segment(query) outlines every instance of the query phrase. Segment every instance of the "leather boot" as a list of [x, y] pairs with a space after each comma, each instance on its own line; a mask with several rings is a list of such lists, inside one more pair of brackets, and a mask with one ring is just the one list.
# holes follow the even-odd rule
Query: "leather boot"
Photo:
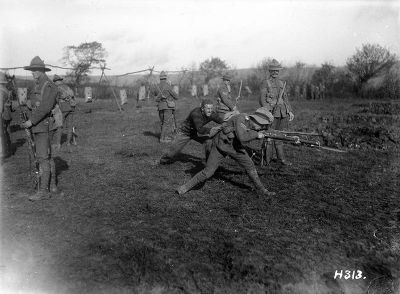
[[255, 169], [248, 172], [248, 174], [251, 180], [254, 184], [258, 192], [262, 195], [269, 196], [273, 196], [277, 194], [275, 192], [271, 192], [266, 189], [262, 183], [259, 178], [256, 170]]
[[206, 176], [201, 172], [200, 172], [197, 174], [185, 184], [177, 188], [176, 191], [179, 195], [183, 195], [184, 194], [193, 188], [193, 187], [202, 182], [206, 179]]
[[287, 166], [291, 166], [293, 164], [285, 159], [283, 148], [283, 144], [276, 144], [275, 147], [276, 147], [276, 151], [278, 159], [281, 163], [282, 164]]
[[55, 165], [54, 158], [50, 159], [50, 175], [51, 173], [50, 182], [50, 192], [56, 194], [60, 192], [57, 186], [56, 170]]
[[266, 166], [270, 165], [271, 160], [272, 158], [273, 150], [272, 146], [272, 142], [267, 142], [265, 152], [265, 164]]
[[30, 196], [28, 199], [31, 201], [38, 201], [48, 199], [52, 196], [51, 195], [48, 190], [48, 188], [50, 177], [50, 170], [42, 170], [40, 178], [40, 185], [39, 189], [35, 194]]

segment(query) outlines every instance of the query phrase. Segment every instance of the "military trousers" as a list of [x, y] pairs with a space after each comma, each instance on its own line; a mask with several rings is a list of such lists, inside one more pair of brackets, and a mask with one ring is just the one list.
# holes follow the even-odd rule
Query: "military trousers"
[[172, 135], [172, 133], [175, 127], [175, 122], [174, 109], [165, 109], [163, 110], [159, 110], [159, 116], [161, 125], [161, 129], [160, 140], [165, 140], [168, 135]]
[[63, 129], [65, 129], [67, 133], [67, 143], [68, 145], [71, 141], [72, 137], [72, 132], [74, 117], [74, 113], [73, 111], [69, 111], [67, 112], [63, 112], [63, 124], [61, 127], [57, 128], [55, 135], [56, 139], [56, 143], [57, 145], [61, 145], [61, 141], [63, 132]]
[[12, 148], [10, 134], [10, 126], [11, 120], [6, 120], [2, 119], [1, 126], [1, 141], [2, 153], [1, 155], [6, 157], [12, 154]]
[[198, 184], [213, 176], [215, 172], [218, 168], [221, 162], [225, 157], [227, 155], [231, 156], [240, 166], [244, 168], [250, 179], [258, 186], [260, 182], [253, 162], [244, 149], [240, 151], [236, 152], [229, 152], [229, 154], [218, 149], [218, 148], [215, 144], [211, 150], [211, 151], [207, 160], [206, 167], [201, 171], [194, 176], [188, 183], [191, 188]]
[[51, 161], [51, 153], [50, 136], [50, 132], [42, 132], [40, 133], [34, 133], [34, 139], [36, 151], [36, 157], [38, 161], [39, 165], [40, 173], [40, 190], [48, 190], [49, 185], [50, 181]]
[[206, 159], [207, 159], [212, 147], [212, 141], [213, 140], [208, 137], [200, 137], [195, 134], [189, 134], [179, 131], [178, 131], [177, 135], [174, 140], [172, 144], [166, 153], [164, 153], [160, 160], [160, 163], [166, 163], [170, 161], [179, 154], [186, 145], [192, 140], [193, 140], [201, 144], [204, 144], [205, 152]]

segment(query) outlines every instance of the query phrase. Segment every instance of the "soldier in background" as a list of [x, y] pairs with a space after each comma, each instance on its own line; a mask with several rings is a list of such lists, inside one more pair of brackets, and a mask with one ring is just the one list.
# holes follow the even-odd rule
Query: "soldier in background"
[[308, 99], [307, 94], [307, 84], [305, 81], [302, 86], [302, 99], [306, 100]]
[[61, 126], [58, 126], [55, 134], [56, 140], [56, 144], [55, 148], [60, 151], [61, 145], [61, 141], [62, 137], [63, 129], [65, 129], [67, 133], [67, 140], [66, 144], [68, 148], [71, 146], [71, 143], [76, 146], [77, 144], [75, 140], [73, 140], [73, 125], [75, 109], [77, 103], [74, 96], [74, 92], [63, 82], [63, 78], [57, 75], [54, 75], [53, 80], [57, 87], [59, 92], [58, 100], [58, 104], [60, 109], [62, 113], [62, 122]]
[[[52, 159], [51, 155], [50, 136], [50, 128], [52, 111], [57, 103], [58, 90], [56, 85], [49, 79], [45, 72], [50, 70], [38, 56], [35, 56], [32, 60], [29, 66], [25, 66], [24, 69], [31, 71], [35, 82], [33, 91], [31, 97], [32, 111], [29, 120], [21, 124], [22, 127], [27, 128], [32, 128], [36, 150], [36, 156], [39, 164], [40, 174], [40, 182], [39, 189], [36, 194], [30, 196], [29, 200], [34, 201], [47, 199], [51, 197], [49, 190], [51, 171], [51, 163]], [[50, 189], [57, 194], [58, 190], [55, 184], [57, 183], [52, 181]]]
[[11, 91], [8, 90], [6, 86], [8, 83], [7, 79], [4, 73], [0, 71], [0, 108], [1, 120], [0, 124], [1, 132], [1, 144], [2, 152], [1, 157], [6, 158], [12, 155], [12, 148], [10, 134], [10, 125], [12, 118], [11, 114], [14, 110], [12, 107], [11, 95]]
[[320, 99], [325, 99], [326, 92], [326, 88], [324, 84], [322, 83], [321, 82], [319, 87], [320, 91]]
[[161, 126], [160, 143], [167, 143], [172, 141], [172, 137], [167, 136], [173, 132], [170, 131], [174, 128], [175, 118], [175, 111], [176, 105], [174, 100], [178, 100], [178, 95], [174, 92], [170, 84], [167, 83], [167, 76], [163, 70], [160, 74], [160, 84], [157, 95], [156, 102], [158, 102], [158, 109]]
[[301, 86], [297, 85], [295, 87], [295, 99], [299, 100], [301, 98], [300, 91], [300, 87]]
[[[278, 78], [279, 72], [282, 68], [280, 64], [277, 60], [273, 59], [269, 66], [270, 77], [263, 83], [261, 90], [260, 104], [270, 110], [274, 117], [274, 120], [272, 124], [272, 129], [277, 130], [287, 130], [288, 126], [288, 122], [294, 120], [294, 115], [285, 90], [284, 89], [284, 82]], [[291, 163], [285, 159], [282, 141], [277, 141], [267, 140], [266, 155], [266, 164], [268, 165], [272, 159], [273, 145], [275, 145], [275, 148], [278, 159], [283, 165], [291, 165]], [[280, 99], [280, 94], [283, 97]]]
[[228, 74], [224, 74], [222, 78], [222, 82], [223, 83], [218, 86], [217, 97], [217, 112], [220, 117], [225, 121], [226, 121], [231, 117], [234, 115], [239, 114], [236, 104], [237, 99], [233, 98], [231, 95], [231, 87], [230, 82], [231, 78]]
[[233, 116], [223, 124], [222, 129], [214, 138], [212, 148], [209, 156], [207, 160], [206, 167], [185, 184], [181, 186], [176, 190], [178, 194], [183, 195], [195, 186], [211, 177], [215, 172], [224, 158], [228, 155], [232, 158], [242, 167], [246, 170], [246, 172], [260, 194], [266, 196], [272, 196], [276, 194], [267, 190], [260, 180], [253, 162], [246, 151], [243, 145], [250, 141], [264, 138], [264, 133], [257, 131], [270, 124], [274, 118], [271, 113], [265, 108], [260, 108], [253, 115], [239, 114]]
[[314, 83], [313, 85], [312, 83], [310, 87], [311, 93], [311, 100], [315, 100], [316, 98], [316, 91]]
[[320, 90], [318, 85], [315, 85], [315, 99], [320, 99]]

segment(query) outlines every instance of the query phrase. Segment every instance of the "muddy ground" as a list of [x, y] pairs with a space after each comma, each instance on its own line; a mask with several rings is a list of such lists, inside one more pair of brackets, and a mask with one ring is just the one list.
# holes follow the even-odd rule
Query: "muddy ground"
[[[190, 143], [176, 162], [167, 166], [153, 166], [154, 162], [168, 145], [158, 143], [158, 114], [150, 102], [138, 109], [132, 104], [125, 105], [123, 113], [119, 113], [114, 101], [99, 101], [89, 104], [80, 104], [76, 119], [79, 146], [70, 153], [65, 149], [55, 155], [58, 172], [59, 186], [66, 195], [33, 204], [26, 199], [31, 191], [28, 179], [27, 148], [23, 133], [16, 124], [11, 135], [17, 152], [3, 163], [1, 210], [1, 264], [2, 288], [5, 293], [316, 293], [396, 293], [400, 276], [400, 222], [399, 185], [400, 165], [398, 145], [399, 113], [382, 113], [366, 101], [327, 100], [323, 101], [293, 101], [296, 117], [290, 127], [294, 130], [321, 132], [320, 140], [329, 146], [345, 149], [347, 153], [322, 152], [314, 149], [286, 145], [286, 153], [293, 166], [283, 168], [276, 162], [262, 177], [262, 181], [269, 189], [278, 193], [275, 203], [269, 204], [256, 195], [246, 175], [231, 159], [227, 159], [214, 177], [198, 188], [182, 196], [176, 195], [173, 190], [203, 168], [203, 151], [198, 143]], [[177, 120], [182, 121], [191, 109], [199, 104], [197, 99], [185, 98], [178, 103]], [[242, 112], [257, 108], [256, 97], [248, 97], [238, 105]], [[362, 278], [345, 279], [345, 270], [362, 271]], [[342, 271], [343, 279], [334, 279], [335, 271]]]

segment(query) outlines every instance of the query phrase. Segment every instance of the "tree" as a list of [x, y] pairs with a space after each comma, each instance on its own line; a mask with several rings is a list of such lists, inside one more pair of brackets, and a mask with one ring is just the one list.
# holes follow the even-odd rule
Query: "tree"
[[361, 49], [357, 48], [356, 53], [347, 60], [347, 67], [349, 71], [352, 75], [355, 81], [356, 85], [356, 89], [358, 93], [359, 93], [365, 83], [370, 79], [380, 74], [385, 71], [388, 71], [396, 61], [397, 59], [396, 55], [392, 54], [389, 50], [383, 47], [378, 44], [363, 44]]
[[62, 60], [65, 65], [69, 65], [74, 69], [67, 74], [72, 77], [75, 81], [75, 85], [78, 86], [83, 82], [91, 71], [91, 67], [95, 65], [100, 65], [105, 66], [105, 59], [107, 55], [105, 48], [103, 48], [101, 43], [95, 42], [86, 42], [81, 44], [78, 46], [68, 46], [64, 48], [64, 54]]
[[210, 57], [212, 58], [206, 60], [201, 63], [199, 68], [201, 73], [202, 72], [205, 76], [205, 83], [207, 83], [213, 78], [219, 76], [221, 76], [223, 72], [229, 69], [229, 67], [224, 60], [222, 60], [218, 57]]

